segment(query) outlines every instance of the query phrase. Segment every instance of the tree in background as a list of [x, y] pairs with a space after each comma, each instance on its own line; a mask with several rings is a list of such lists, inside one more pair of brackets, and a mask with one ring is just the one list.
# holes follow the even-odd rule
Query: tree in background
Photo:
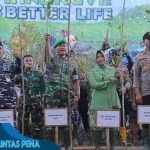
[[27, 54], [31, 54], [33, 56], [35, 63], [35, 64], [39, 65], [43, 64], [44, 60], [44, 48], [45, 42], [44, 44], [44, 39], [38, 28], [33, 22], [21, 21], [21, 22], [14, 30], [12, 36], [10, 40], [9, 47], [14, 53], [21, 53], [21, 49], [22, 47], [23, 55]]

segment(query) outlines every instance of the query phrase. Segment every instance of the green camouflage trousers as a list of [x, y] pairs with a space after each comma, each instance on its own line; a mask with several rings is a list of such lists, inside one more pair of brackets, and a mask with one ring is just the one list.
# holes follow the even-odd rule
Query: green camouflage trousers
[[[24, 135], [27, 136], [38, 139], [43, 139], [42, 135], [43, 135], [45, 129], [44, 128], [44, 117], [43, 108], [41, 104], [40, 99], [36, 98], [32, 98], [34, 99], [27, 99], [26, 101], [24, 117]], [[18, 128], [21, 133], [22, 129], [22, 119], [23, 109], [22, 98], [19, 100], [21, 101], [19, 105], [18, 114]]]
[[[60, 91], [54, 92], [52, 96], [45, 95], [45, 100], [44, 98], [45, 106], [45, 107], [50, 108], [66, 108], [64, 107], [68, 108], [68, 94], [64, 92], [63, 93], [60, 89]], [[72, 128], [73, 140], [77, 137], [77, 133], [80, 120], [79, 122], [79, 118], [80, 119], [78, 110], [78, 106], [76, 104], [75, 106], [71, 108], [72, 114], [71, 113], [72, 119]], [[66, 127], [59, 127], [59, 138], [62, 143], [61, 145], [64, 145], [66, 148], [69, 147], [70, 143], [69, 136], [70, 132], [69, 134], [69, 128], [68, 126]], [[48, 128], [47, 130], [48, 138], [50, 141], [55, 142], [55, 129], [53, 126], [52, 128]]]

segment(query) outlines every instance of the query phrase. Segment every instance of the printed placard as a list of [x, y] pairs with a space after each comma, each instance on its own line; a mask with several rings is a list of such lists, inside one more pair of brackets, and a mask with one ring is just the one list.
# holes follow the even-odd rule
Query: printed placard
[[47, 108], [49, 109], [45, 109], [44, 112], [44, 122], [45, 126], [67, 126], [68, 122], [68, 113], [67, 108]]
[[147, 106], [143, 105], [139, 105], [138, 108], [138, 123], [141, 124], [150, 124], [150, 105], [145, 105]]
[[10, 123], [13, 127], [14, 125], [14, 110], [12, 109], [0, 109], [0, 123]]
[[97, 113], [97, 127], [104, 128], [116, 128], [120, 127], [120, 110], [116, 110], [116, 109], [114, 110], [98, 110]]

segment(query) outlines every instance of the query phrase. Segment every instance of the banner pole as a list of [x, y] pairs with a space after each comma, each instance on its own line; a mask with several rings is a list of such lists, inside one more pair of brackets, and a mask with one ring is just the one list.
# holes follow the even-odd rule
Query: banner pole
[[110, 150], [110, 142], [109, 139], [110, 141], [109, 129], [110, 128], [106, 128], [106, 140], [107, 150]]
[[55, 126], [55, 143], [58, 144], [59, 144], [59, 140], [58, 136], [59, 128], [58, 126]]

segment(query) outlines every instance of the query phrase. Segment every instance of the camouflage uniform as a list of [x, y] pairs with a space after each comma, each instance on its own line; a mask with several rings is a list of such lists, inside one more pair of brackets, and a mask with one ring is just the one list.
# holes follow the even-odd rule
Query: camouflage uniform
[[[68, 107], [68, 59], [65, 55], [65, 57], [60, 57], [57, 55], [55, 55], [48, 63], [47, 61], [46, 68], [47, 68], [45, 74], [46, 87], [45, 94], [45, 103], [46, 107], [51, 108], [57, 108]], [[68, 127], [61, 127], [60, 137], [63, 137], [63, 141], [65, 145], [69, 145], [69, 132]], [[75, 128], [78, 123], [79, 123], [79, 116], [78, 109], [77, 105], [72, 108], [72, 123]], [[70, 68], [71, 81], [79, 80], [78, 79], [77, 70], [75, 69], [73, 63]], [[70, 99], [72, 100], [74, 96], [75, 92], [74, 92], [72, 84], [71, 83], [70, 92]], [[49, 136], [50, 140], [54, 141], [54, 136], [52, 133], [54, 133], [54, 130], [49, 128], [51, 133], [50, 134], [49, 132], [50, 138]]]
[[[25, 94], [25, 106], [24, 125], [24, 134], [27, 136], [32, 136], [30, 135], [31, 133], [34, 138], [42, 138], [39, 136], [43, 136], [39, 133], [42, 132], [43, 132], [43, 123], [44, 125], [43, 118], [43, 111], [42, 98], [45, 88], [44, 80], [43, 75], [40, 71], [34, 70], [29, 70], [31, 71], [25, 70], [24, 70]], [[23, 100], [22, 89], [21, 91], [21, 95], [19, 101], [18, 121], [19, 129], [21, 133], [22, 125], [22, 116], [23, 104]], [[15, 83], [21, 88], [22, 79], [21, 75], [19, 75], [15, 77]], [[31, 127], [33, 128], [30, 128]]]
[[14, 77], [15, 73], [19, 73], [20, 71], [21, 62], [20, 59], [16, 59], [15, 61], [11, 61], [5, 58], [4, 58], [0, 60], [0, 108], [3, 109], [8, 109], [15, 108], [16, 106], [16, 97], [14, 81]]

